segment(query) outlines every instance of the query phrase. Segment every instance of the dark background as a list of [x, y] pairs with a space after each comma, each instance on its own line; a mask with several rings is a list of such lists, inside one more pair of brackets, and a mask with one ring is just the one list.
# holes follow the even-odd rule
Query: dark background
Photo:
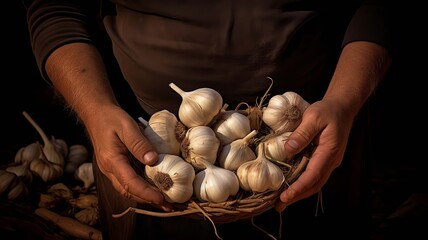
[[[380, 232], [389, 231], [390, 235], [403, 234], [407, 231], [416, 232], [427, 235], [422, 226], [428, 227], [427, 169], [426, 144], [426, 94], [425, 87], [427, 78], [425, 74], [427, 70], [425, 46], [427, 42], [424, 36], [427, 27], [422, 20], [423, 15], [418, 14], [418, 6], [407, 1], [406, 6], [396, 6], [394, 19], [395, 29], [395, 45], [394, 61], [388, 77], [379, 87], [370, 105], [373, 122], [372, 128], [366, 131], [372, 131], [373, 137], [374, 160], [372, 164], [373, 214], [374, 223]], [[2, 37], [1, 118], [2, 125], [0, 139], [0, 164], [6, 164], [14, 161], [14, 156], [19, 149], [35, 141], [41, 141], [40, 136], [21, 113], [26, 110], [48, 134], [66, 140], [69, 145], [79, 143], [90, 146], [82, 127], [64, 107], [47, 84], [40, 76], [29, 43], [24, 9], [20, 1], [7, 1], [2, 18]]]

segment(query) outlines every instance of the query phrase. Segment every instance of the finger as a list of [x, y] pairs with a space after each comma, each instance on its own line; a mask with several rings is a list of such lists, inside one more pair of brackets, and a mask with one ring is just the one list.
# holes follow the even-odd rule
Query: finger
[[304, 113], [301, 124], [296, 128], [284, 143], [284, 147], [286, 151], [292, 154], [296, 154], [300, 152], [307, 146], [312, 142], [315, 137], [323, 127], [320, 127], [321, 123], [320, 124], [315, 110], [308, 110]]
[[[314, 153], [305, 170], [294, 183], [289, 186], [285, 191], [281, 193], [280, 197], [280, 201], [276, 204], [276, 210], [280, 212], [284, 210], [285, 207], [290, 205], [300, 200], [311, 196], [316, 193], [320, 191], [322, 186], [326, 183], [331, 173], [332, 169], [333, 162], [328, 160], [330, 157], [330, 155], [325, 155], [319, 154], [323, 151], [316, 151], [319, 149], [315, 149]], [[322, 155], [325, 158], [321, 158]]]
[[[172, 205], [169, 203], [164, 201], [163, 200], [161, 204], [154, 202], [147, 198], [141, 198], [140, 196], [133, 194], [133, 191], [129, 190], [129, 186], [122, 186], [115, 176], [111, 174], [111, 181], [115, 189], [118, 191], [126, 198], [132, 199], [140, 203], [146, 204], [150, 204], [150, 206], [153, 206], [159, 209], [166, 211], [172, 211]], [[160, 192], [158, 189], [145, 182], [147, 181], [141, 180], [156, 192]], [[151, 193], [147, 193], [148, 196]]]
[[148, 139], [144, 137], [137, 123], [135, 121], [135, 126], [131, 127], [127, 127], [123, 129], [130, 129], [129, 131], [125, 132], [123, 137], [121, 138], [133, 156], [139, 160], [142, 163], [146, 165], [151, 165], [155, 164], [158, 160], [158, 154], [153, 146]]
[[111, 169], [111, 173], [107, 173], [109, 178], [114, 185], [115, 189], [119, 191], [123, 196], [127, 198], [131, 198], [139, 202], [145, 202], [150, 203], [159, 204], [163, 203], [163, 196], [159, 189], [145, 181], [143, 177], [137, 174], [129, 162], [130, 161], [128, 158], [124, 157], [115, 159], [115, 167]]

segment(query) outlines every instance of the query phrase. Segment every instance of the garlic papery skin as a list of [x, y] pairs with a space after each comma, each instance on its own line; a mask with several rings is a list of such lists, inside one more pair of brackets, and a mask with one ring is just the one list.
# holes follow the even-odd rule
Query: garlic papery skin
[[65, 158], [67, 157], [69, 149], [68, 145], [65, 140], [57, 138], [56, 138], [52, 136], [51, 139], [51, 141], [54, 145], [56, 150]]
[[235, 140], [229, 144], [223, 146], [220, 154], [218, 158], [219, 165], [224, 168], [232, 171], [236, 171], [240, 165], [241, 166], [244, 163], [255, 159], [256, 155], [249, 145], [251, 139], [255, 137], [257, 133], [257, 130], [253, 130], [243, 138]]
[[85, 162], [87, 162], [89, 158], [89, 152], [87, 148], [83, 145], [79, 144], [74, 144], [69, 147], [69, 152], [66, 158], [65, 170], [64, 171], [68, 174], [74, 174], [79, 166]]
[[28, 166], [20, 164], [21, 165], [13, 165], [6, 168], [5, 170], [12, 173], [16, 174], [26, 185], [30, 186], [32, 182], [33, 178], [33, 176], [31, 172], [28, 167]]
[[221, 145], [225, 145], [230, 143], [235, 140], [245, 137], [249, 133], [251, 132], [250, 119], [246, 116], [238, 112], [234, 111], [222, 111], [216, 121], [213, 125], [212, 128], [221, 142]]
[[14, 161], [16, 162], [14, 163], [20, 163], [24, 165], [29, 166], [30, 162], [35, 159], [39, 157], [42, 150], [41, 146], [39, 142], [35, 142], [19, 149], [15, 155]]
[[195, 176], [194, 167], [179, 156], [168, 154], [159, 154], [158, 162], [154, 165], [145, 165], [144, 172], [146, 179], [158, 188], [160, 189], [164, 196], [166, 201], [172, 203], [183, 203], [189, 200], [193, 194], [193, 183]]
[[29, 192], [28, 188], [24, 182], [14, 173], [4, 170], [0, 170], [0, 197], [6, 196], [6, 198], [10, 200], [14, 200], [23, 197], [21, 198], [28, 196]]
[[182, 101], [180, 105], [178, 113], [180, 121], [188, 128], [198, 126], [207, 126], [211, 124], [215, 119], [219, 113], [223, 105], [223, 101], [222, 97], [216, 90], [209, 88], [201, 88], [191, 91], [186, 92], [181, 89], [176, 85], [174, 83], [170, 83], [169, 86], [182, 97]]
[[279, 133], [294, 131], [301, 122], [303, 113], [307, 108], [310, 104], [305, 100], [298, 94], [294, 92], [288, 91], [281, 95], [276, 95], [272, 97], [269, 101], [267, 106], [263, 110], [263, 114], [262, 118], [263, 122], [271, 128], [274, 132]]
[[183, 138], [186, 130], [184, 125], [180, 122], [178, 120], [175, 115], [167, 110], [162, 110], [153, 114], [150, 118], [148, 122], [142, 118], [138, 118], [140, 122], [144, 125], [143, 135], [152, 143], [158, 153], [178, 155], [180, 154], [180, 145]]
[[247, 191], [260, 192], [271, 191], [275, 191], [279, 189], [282, 185], [285, 180], [285, 177], [282, 170], [279, 167], [269, 160], [265, 158], [264, 151], [264, 146], [259, 146], [257, 153], [257, 157], [256, 159], [242, 164], [237, 170], [237, 174], [241, 188]]
[[220, 146], [220, 141], [213, 130], [207, 126], [197, 126], [188, 129], [185, 137], [182, 142], [181, 147], [182, 156], [187, 162], [191, 163], [196, 170], [200, 170], [205, 168], [205, 164], [203, 162], [205, 161], [211, 164], [214, 164], [217, 158]]
[[94, 179], [93, 166], [92, 162], [85, 162], [78, 167], [74, 175], [75, 179], [80, 181], [83, 182], [83, 190], [88, 190], [94, 183]]
[[286, 151], [284, 145], [287, 140], [292, 133], [293, 132], [285, 132], [283, 133], [278, 135], [276, 134], [272, 134], [265, 137], [262, 142], [265, 144], [260, 144], [257, 146], [264, 146], [265, 150], [265, 155], [267, 159], [273, 161], [277, 161], [287, 163], [291, 160], [293, 159], [294, 155]]
[[53, 163], [47, 160], [42, 150], [40, 156], [32, 161], [31, 162], [29, 166], [30, 171], [38, 176], [45, 182], [49, 182], [57, 179], [63, 175], [63, 167], [58, 164]]
[[212, 202], [217, 203], [226, 201], [230, 196], [235, 196], [239, 190], [239, 181], [235, 173], [229, 170], [207, 163], [206, 164], [206, 168], [200, 171], [196, 174], [193, 186], [195, 195], [200, 201], [207, 202]]

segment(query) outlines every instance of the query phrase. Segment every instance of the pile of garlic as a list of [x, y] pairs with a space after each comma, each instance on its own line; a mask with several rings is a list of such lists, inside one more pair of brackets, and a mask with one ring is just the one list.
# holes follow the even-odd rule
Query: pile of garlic
[[2, 170], [0, 170], [0, 186], [0, 196], [10, 200], [23, 199], [28, 196], [30, 188], [35, 178], [46, 184], [52, 184], [60, 180], [64, 173], [83, 183], [83, 190], [93, 186], [94, 180], [92, 170], [92, 163], [88, 162], [89, 158], [89, 151], [83, 144], [74, 144], [69, 147], [65, 140], [53, 137], [49, 138], [42, 129], [27, 112], [23, 111], [23, 115], [37, 131], [42, 139], [42, 143], [36, 141], [21, 148], [16, 152], [14, 161], [10, 163]]
[[142, 118], [138, 118], [143, 133], [152, 143], [160, 155], [158, 163], [152, 166], [145, 166], [145, 178], [160, 189], [169, 203], [183, 203], [190, 200], [193, 196], [202, 202], [212, 202], [217, 203], [226, 201], [237, 195], [240, 189], [250, 192], [256, 193], [279, 190], [285, 181], [284, 165], [291, 171], [294, 156], [286, 152], [283, 146], [284, 142], [300, 123], [302, 115], [309, 105], [301, 96], [294, 92], [288, 92], [272, 97], [266, 107], [249, 107], [247, 111], [235, 110], [228, 110], [228, 104], [224, 104], [222, 96], [215, 90], [210, 88], [201, 88], [186, 92], [173, 83], [169, 86], [183, 98], [178, 111], [178, 117], [167, 110], [162, 110], [153, 114], [148, 121]]

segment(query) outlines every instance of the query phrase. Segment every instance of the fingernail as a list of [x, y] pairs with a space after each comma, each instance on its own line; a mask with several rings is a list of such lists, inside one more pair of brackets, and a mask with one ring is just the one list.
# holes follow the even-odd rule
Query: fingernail
[[157, 160], [158, 155], [157, 154], [156, 152], [150, 151], [145, 154], [143, 158], [144, 158], [145, 163], [151, 165], [149, 164], [154, 164]]
[[295, 140], [288, 140], [287, 142], [289, 146], [293, 148], [294, 149], [298, 149], [299, 145], [298, 144]]

